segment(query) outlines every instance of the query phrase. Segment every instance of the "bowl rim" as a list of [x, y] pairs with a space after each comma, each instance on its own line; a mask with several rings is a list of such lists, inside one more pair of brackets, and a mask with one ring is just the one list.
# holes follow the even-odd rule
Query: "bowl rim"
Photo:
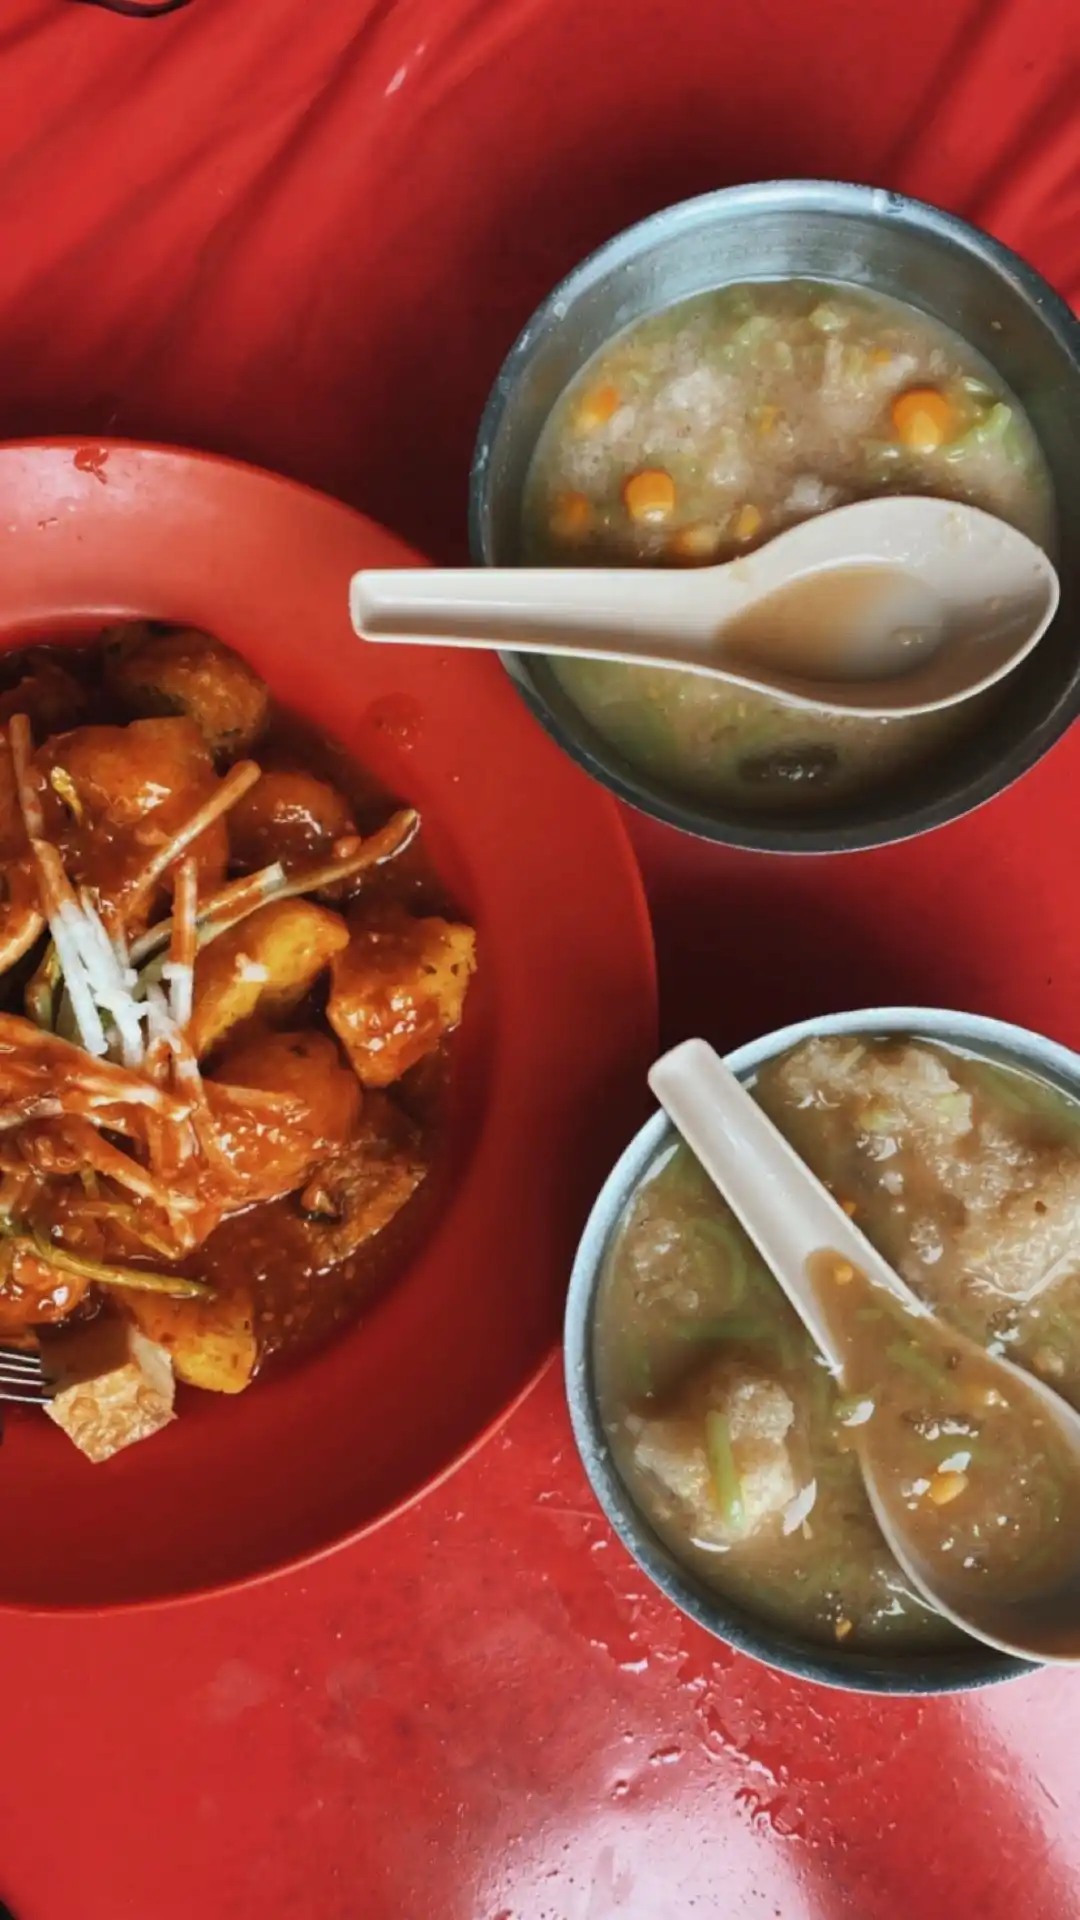
[[[1080, 386], [1080, 321], [1062, 297], [1026, 259], [974, 223], [923, 200], [882, 187], [825, 179], [792, 178], [722, 187], [669, 205], [619, 231], [570, 270], [535, 309], [502, 362], [482, 412], [469, 475], [469, 546], [476, 564], [492, 565], [487, 484], [492, 447], [537, 335], [557, 323], [568, 305], [647, 249], [653, 238], [677, 235], [728, 211], [747, 216], [773, 210], [833, 212], [895, 225], [914, 225], [980, 262], [1038, 311], [1043, 324], [1072, 363]], [[1063, 736], [1080, 713], [1080, 674], [1061, 690], [1043, 720], [970, 780], [961, 798], [902, 802], [891, 812], [884, 794], [866, 821], [831, 826], [827, 815], [719, 818], [692, 797], [651, 785], [584, 721], [581, 736], [570, 728], [534, 681], [528, 658], [506, 651], [499, 658], [532, 715], [583, 770], [635, 810], [686, 833], [717, 844], [764, 853], [805, 855], [863, 851], [895, 844], [961, 819], [990, 802], [1028, 773]]]
[[[1037, 1664], [978, 1647], [939, 1654], [842, 1654], [770, 1625], [710, 1588], [681, 1565], [640, 1512], [615, 1468], [597, 1407], [591, 1341], [593, 1311], [605, 1250], [626, 1204], [671, 1128], [666, 1115], [660, 1110], [645, 1123], [617, 1161], [599, 1193], [579, 1244], [568, 1289], [563, 1338], [564, 1380], [573, 1438], [594, 1496], [627, 1551], [667, 1599], [705, 1631], [776, 1670], [830, 1687], [860, 1693], [917, 1696], [977, 1689], [1037, 1671]], [[725, 1055], [728, 1066], [743, 1080], [767, 1062], [806, 1038], [839, 1035], [906, 1033], [1031, 1068], [1080, 1101], [1080, 1057], [1069, 1048], [1016, 1023], [939, 1008], [897, 1006], [857, 1010], [803, 1019], [747, 1042]]]

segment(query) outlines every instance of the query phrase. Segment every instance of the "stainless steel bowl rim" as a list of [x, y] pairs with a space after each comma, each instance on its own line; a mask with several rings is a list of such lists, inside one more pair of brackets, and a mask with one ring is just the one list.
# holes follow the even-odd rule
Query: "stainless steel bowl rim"
[[631, 259], [653, 238], [697, 225], [703, 215], [728, 210], [751, 212], [783, 208], [859, 214], [885, 219], [915, 218], [921, 226], [984, 257], [1000, 274], [1030, 296], [1066, 345], [1077, 336], [1078, 320], [1068, 305], [1026, 260], [979, 227], [928, 202], [879, 187], [828, 180], [790, 179], [731, 186], [696, 196], [644, 217], [602, 244], [566, 274], [530, 317], [503, 361], [482, 414], [470, 474], [469, 532], [472, 551], [483, 558], [484, 534], [479, 507], [480, 486], [507, 401], [517, 385], [519, 370], [532, 348], [534, 336], [592, 283]]
[[[614, 1466], [597, 1407], [592, 1368], [592, 1317], [604, 1254], [624, 1207], [671, 1130], [666, 1115], [658, 1111], [629, 1143], [598, 1195], [580, 1241], [571, 1276], [564, 1322], [565, 1387], [574, 1439], [595, 1497], [624, 1545], [665, 1596], [706, 1631], [771, 1666], [809, 1680], [852, 1691], [909, 1695], [963, 1691], [996, 1683], [1033, 1671], [1030, 1664], [977, 1646], [940, 1654], [847, 1654], [817, 1646], [755, 1617], [705, 1586], [679, 1564], [637, 1508]], [[743, 1045], [727, 1056], [728, 1065], [744, 1080], [769, 1061], [807, 1038], [849, 1034], [910, 1034], [1030, 1069], [1080, 1100], [1080, 1057], [1067, 1047], [1013, 1023], [947, 1010], [910, 1006], [858, 1010], [799, 1021]]]
[[[655, 239], [672, 237], [714, 215], [782, 210], [845, 214], [886, 222], [911, 223], [983, 262], [1000, 280], [1030, 302], [1080, 374], [1080, 320], [1028, 261], [975, 225], [927, 202], [883, 188], [831, 180], [789, 179], [720, 188], [670, 206], [640, 220], [601, 245], [570, 271], [536, 309], [504, 359], [482, 414], [470, 473], [469, 542], [476, 563], [493, 564], [486, 496], [487, 467], [506, 412], [537, 338], [592, 286], [637, 257]], [[734, 809], [720, 824], [706, 804], [655, 789], [614, 751], [609, 757], [569, 731], [533, 683], [527, 658], [504, 652], [501, 662], [535, 718], [580, 766], [630, 806], [694, 836], [760, 852], [816, 854], [866, 850], [908, 839], [960, 818], [986, 804], [1029, 772], [1070, 726], [1080, 708], [1080, 693], [1068, 686], [1039, 726], [1017, 742], [1003, 763], [973, 780], [960, 806], [935, 799], [905, 802], [887, 822], [840, 826], [807, 814], [740, 822]]]

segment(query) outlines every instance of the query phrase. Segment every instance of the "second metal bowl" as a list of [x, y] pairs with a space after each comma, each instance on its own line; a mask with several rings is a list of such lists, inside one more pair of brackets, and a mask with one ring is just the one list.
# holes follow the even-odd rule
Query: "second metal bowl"
[[[609, 1521], [641, 1568], [680, 1610], [717, 1637], [773, 1667], [833, 1687], [868, 1693], [927, 1694], [980, 1688], [1033, 1670], [1028, 1663], [997, 1653], [974, 1641], [942, 1653], [860, 1653], [819, 1645], [753, 1615], [680, 1564], [633, 1501], [614, 1464], [599, 1412], [593, 1366], [593, 1325], [596, 1294], [608, 1247], [629, 1201], [671, 1131], [666, 1116], [659, 1112], [643, 1127], [614, 1168], [597, 1199], [580, 1244], [571, 1279], [564, 1326], [564, 1356], [567, 1397], [575, 1440], [592, 1488]], [[728, 1057], [728, 1064], [742, 1079], [751, 1078], [764, 1064], [810, 1037], [841, 1034], [912, 1035], [1027, 1070], [1080, 1100], [1080, 1057], [1049, 1039], [1003, 1021], [942, 1010], [906, 1007], [849, 1012], [800, 1022], [747, 1044]]]

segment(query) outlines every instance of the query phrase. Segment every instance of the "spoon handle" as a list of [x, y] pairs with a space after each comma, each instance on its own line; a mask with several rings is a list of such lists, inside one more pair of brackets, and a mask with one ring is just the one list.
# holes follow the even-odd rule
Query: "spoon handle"
[[656, 1061], [648, 1076], [651, 1089], [763, 1257], [834, 1371], [841, 1371], [841, 1355], [818, 1303], [808, 1267], [813, 1255], [824, 1252], [839, 1253], [917, 1312], [923, 1308], [710, 1046], [703, 1040], [692, 1038]]
[[355, 631], [366, 640], [483, 648], [669, 663], [682, 659], [688, 645], [701, 647], [713, 639], [718, 623], [715, 586], [704, 610], [700, 588], [689, 573], [627, 569], [435, 569], [365, 570], [352, 577], [349, 608]]

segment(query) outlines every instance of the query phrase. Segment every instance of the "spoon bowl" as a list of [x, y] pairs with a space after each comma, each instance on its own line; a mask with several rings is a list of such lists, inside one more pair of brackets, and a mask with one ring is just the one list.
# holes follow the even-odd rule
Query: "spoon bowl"
[[[887, 1545], [910, 1582], [937, 1611], [986, 1644], [1025, 1659], [1080, 1664], [1080, 1415], [1044, 1383], [949, 1328], [912, 1293], [707, 1044], [693, 1039], [662, 1058], [649, 1073], [652, 1090], [771, 1268], [847, 1394], [865, 1395], [866, 1416], [854, 1429], [867, 1494]], [[897, 1421], [890, 1423], [889, 1374], [897, 1339], [911, 1352], [942, 1361], [940, 1377], [958, 1403], [979, 1405], [982, 1419], [1008, 1436], [1011, 1480], [1022, 1481], [1030, 1466], [1049, 1466], [1057, 1500], [1056, 1516], [1038, 1551], [1013, 1565], [1003, 1545], [982, 1554], [953, 1553], [949, 1505], [966, 1485], [966, 1473], [955, 1469], [923, 1482], [905, 1480], [896, 1462]]]
[[1060, 594], [1057, 572], [1043, 550], [1009, 524], [970, 506], [931, 497], [894, 495], [839, 508], [789, 529], [753, 553], [721, 565], [685, 570], [579, 568], [362, 571], [351, 582], [350, 607], [354, 629], [365, 640], [585, 657], [706, 674], [798, 707], [875, 717], [925, 714], [971, 698], [1011, 672], [1034, 648], [1053, 620]]

